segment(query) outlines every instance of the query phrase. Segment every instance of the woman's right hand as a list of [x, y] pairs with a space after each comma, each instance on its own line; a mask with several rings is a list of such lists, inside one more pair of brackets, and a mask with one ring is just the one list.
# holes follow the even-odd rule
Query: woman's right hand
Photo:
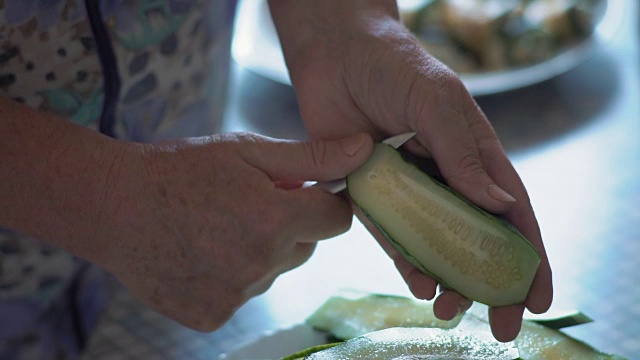
[[276, 140], [252, 134], [242, 133], [171, 141], [155, 145], [138, 145], [111, 170], [110, 178], [118, 185], [104, 198], [109, 198], [108, 224], [102, 227], [101, 237], [111, 243], [96, 260], [115, 275], [135, 295], [156, 310], [192, 328], [209, 331], [221, 326], [244, 302], [268, 289], [277, 276], [300, 265], [310, 257], [317, 241], [338, 235], [350, 227], [353, 216], [348, 201], [320, 189], [285, 186], [308, 180], [324, 181], [343, 177], [355, 169], [367, 159], [372, 149], [372, 140], [368, 135], [362, 134], [340, 140], [304, 142]]

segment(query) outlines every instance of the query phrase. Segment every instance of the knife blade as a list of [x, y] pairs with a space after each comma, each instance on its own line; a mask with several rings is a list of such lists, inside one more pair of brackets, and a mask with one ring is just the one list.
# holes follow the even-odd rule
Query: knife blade
[[[333, 194], [335, 194], [345, 189], [346, 189], [346, 178], [341, 178], [333, 180], [324, 182], [309, 182], [304, 184], [303, 187], [307, 188], [310, 187], [323, 189]], [[382, 143], [392, 146], [396, 149], [400, 147], [416, 135], [416, 132], [408, 132], [390, 137], [382, 141]]]

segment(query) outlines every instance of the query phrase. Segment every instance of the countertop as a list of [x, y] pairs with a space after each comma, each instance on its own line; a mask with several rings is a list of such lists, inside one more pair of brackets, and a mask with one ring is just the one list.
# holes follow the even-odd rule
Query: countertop
[[[494, 126], [507, 152], [527, 187], [538, 218], [554, 272], [555, 309], [579, 309], [594, 319], [593, 323], [568, 329], [568, 333], [602, 350], [626, 356], [630, 359], [640, 359], [640, 210], [640, 107], [639, 4], [629, 0], [619, 28], [613, 38], [577, 67], [548, 81], [514, 91], [478, 97], [477, 101]], [[249, 301], [225, 326], [213, 333], [205, 334], [188, 329], [152, 311], [137, 301], [125, 289], [119, 289], [89, 343], [84, 359], [217, 359], [219, 355], [261, 336], [264, 332], [288, 327], [299, 323], [331, 295], [343, 287], [409, 296], [408, 290], [391, 262], [358, 221], [354, 220], [351, 230], [336, 238], [321, 242], [312, 258], [301, 267], [280, 277], [266, 293]], [[244, 68], [234, 65], [227, 123], [223, 131], [251, 131], [278, 138], [305, 139], [292, 88], [261, 77]]]

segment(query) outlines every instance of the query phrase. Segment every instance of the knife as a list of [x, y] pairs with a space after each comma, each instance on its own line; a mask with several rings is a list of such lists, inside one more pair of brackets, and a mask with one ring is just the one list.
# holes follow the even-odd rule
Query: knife
[[[330, 193], [335, 194], [345, 189], [346, 189], [346, 178], [342, 178], [324, 182], [309, 182], [304, 184], [303, 187], [308, 188], [310, 187], [323, 189], [330, 192]], [[381, 142], [388, 145], [389, 145], [396, 149], [400, 147], [416, 135], [416, 132], [407, 132], [386, 139]]]

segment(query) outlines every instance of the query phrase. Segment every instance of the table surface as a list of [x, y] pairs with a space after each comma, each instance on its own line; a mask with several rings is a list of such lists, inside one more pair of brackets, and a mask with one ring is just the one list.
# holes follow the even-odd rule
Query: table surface
[[[640, 257], [640, 108], [639, 4], [633, 0], [628, 0], [624, 17], [614, 38], [578, 67], [551, 80], [522, 89], [477, 98], [478, 103], [490, 119], [529, 191], [538, 218], [554, 272], [554, 309], [579, 309], [594, 319], [593, 323], [568, 329], [568, 333], [603, 350], [636, 359], [640, 358]], [[266, 331], [288, 327], [301, 322], [326, 299], [340, 289], [353, 288], [368, 291], [408, 295], [408, 290], [390, 261], [356, 219], [350, 231], [333, 239], [321, 242], [312, 258], [303, 266], [280, 277], [266, 293], [249, 301], [223, 328], [209, 334], [192, 331], [150, 310], [121, 289], [117, 293], [89, 344], [85, 359], [217, 359], [219, 355], [257, 338]], [[241, 68], [234, 67], [226, 131], [252, 131], [279, 138], [304, 139], [305, 135], [292, 89], [285, 85], [268, 80]]]

